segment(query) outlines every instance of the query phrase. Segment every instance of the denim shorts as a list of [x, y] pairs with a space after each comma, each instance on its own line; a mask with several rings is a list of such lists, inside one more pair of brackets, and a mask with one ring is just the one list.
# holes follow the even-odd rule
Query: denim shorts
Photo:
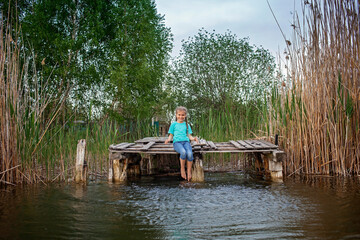
[[191, 144], [190, 146], [190, 142], [186, 141], [180, 141], [178, 142], [174, 142], [173, 144], [174, 150], [180, 154], [180, 158], [184, 160], [187, 159], [189, 161], [193, 161], [194, 159]]

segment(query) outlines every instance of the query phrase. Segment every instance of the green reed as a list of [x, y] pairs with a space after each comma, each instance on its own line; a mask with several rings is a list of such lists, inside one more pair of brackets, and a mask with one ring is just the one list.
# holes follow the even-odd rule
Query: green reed
[[263, 134], [264, 129], [263, 124], [267, 117], [267, 112], [266, 103], [262, 102], [252, 103], [232, 105], [228, 104], [223, 110], [214, 109], [210, 109], [199, 115], [192, 122], [196, 131], [196, 134], [207, 140], [216, 141], [221, 141], [236, 140], [250, 138], [255, 138]]

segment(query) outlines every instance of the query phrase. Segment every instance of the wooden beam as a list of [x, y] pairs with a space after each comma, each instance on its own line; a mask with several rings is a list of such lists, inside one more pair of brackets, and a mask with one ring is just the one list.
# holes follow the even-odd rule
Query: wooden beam
[[141, 148], [140, 150], [147, 150], [155, 144], [157, 142], [150, 142], [148, 143]]
[[207, 142], [210, 146], [210, 148], [215, 149], [217, 149], [216, 145], [211, 141], [207, 141]]

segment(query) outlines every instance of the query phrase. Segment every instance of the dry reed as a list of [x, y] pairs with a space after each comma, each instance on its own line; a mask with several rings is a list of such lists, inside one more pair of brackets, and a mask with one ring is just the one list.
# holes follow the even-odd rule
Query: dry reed
[[19, 57], [19, 52], [16, 39], [13, 39], [11, 29], [1, 24], [0, 31], [0, 119], [0, 155], [0, 185], [5, 184], [13, 184], [17, 181], [19, 174], [17, 168], [20, 166], [18, 161], [17, 142], [16, 129], [17, 125], [16, 122], [17, 100], [19, 96], [19, 79], [20, 71], [18, 63]]
[[279, 131], [283, 146], [288, 155], [285, 165], [286, 174], [300, 173], [307, 174], [326, 174], [343, 175], [360, 174], [360, 132], [359, 128], [360, 104], [360, 29], [359, 6], [356, 1], [340, 0], [324, 1], [314, 0], [304, 2], [303, 9], [303, 21], [297, 15], [294, 22], [294, 37], [292, 41], [287, 41], [288, 47], [288, 79], [287, 86], [283, 86], [278, 96], [273, 98], [271, 108], [274, 114], [270, 114], [271, 135]]

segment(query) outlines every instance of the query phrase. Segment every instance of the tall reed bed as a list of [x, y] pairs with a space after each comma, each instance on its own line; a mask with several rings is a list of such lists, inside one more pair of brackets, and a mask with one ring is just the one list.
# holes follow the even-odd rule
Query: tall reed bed
[[272, 99], [269, 130], [271, 134], [280, 133], [281, 137], [281, 143], [288, 154], [288, 158], [285, 164], [286, 174], [300, 173], [307, 174], [332, 174], [339, 175], [360, 174], [360, 84], [360, 32], [359, 3], [355, 1], [346, 1], [340, 0], [326, 1], [314, 0], [305, 2], [303, 6], [303, 21], [296, 17], [293, 25], [294, 29], [294, 37], [292, 41], [288, 41], [288, 83], [279, 90], [275, 90]]
[[0, 130], [1, 128], [0, 137], [0, 184], [12, 184], [18, 179], [19, 175], [17, 169], [19, 166], [17, 147], [18, 144], [16, 130], [17, 127], [16, 116], [18, 110], [17, 101], [19, 94], [20, 70], [18, 62], [19, 62], [19, 50], [15, 40], [11, 35], [11, 28], [6, 28], [7, 25], [1, 24], [0, 31]]
[[[267, 119], [268, 110], [266, 102], [251, 102], [244, 104], [225, 104], [224, 109], [220, 110], [211, 108], [196, 116], [191, 116], [192, 128], [194, 129], [194, 133], [204, 139], [216, 142], [226, 142], [230, 140], [238, 140], [243, 139], [258, 138], [265, 135], [266, 126], [264, 124], [264, 120]], [[243, 154], [218, 153], [204, 154], [204, 165], [206, 170], [237, 170], [244, 169], [244, 160], [247, 156]]]
[[226, 104], [225, 108], [221, 110], [213, 109], [211, 108], [199, 115], [194, 117], [195, 119], [193, 123], [197, 135], [208, 140], [215, 141], [225, 141], [242, 139], [258, 137], [259, 135], [263, 135], [264, 128], [264, 119], [267, 119], [267, 102], [250, 102], [246, 104]]

